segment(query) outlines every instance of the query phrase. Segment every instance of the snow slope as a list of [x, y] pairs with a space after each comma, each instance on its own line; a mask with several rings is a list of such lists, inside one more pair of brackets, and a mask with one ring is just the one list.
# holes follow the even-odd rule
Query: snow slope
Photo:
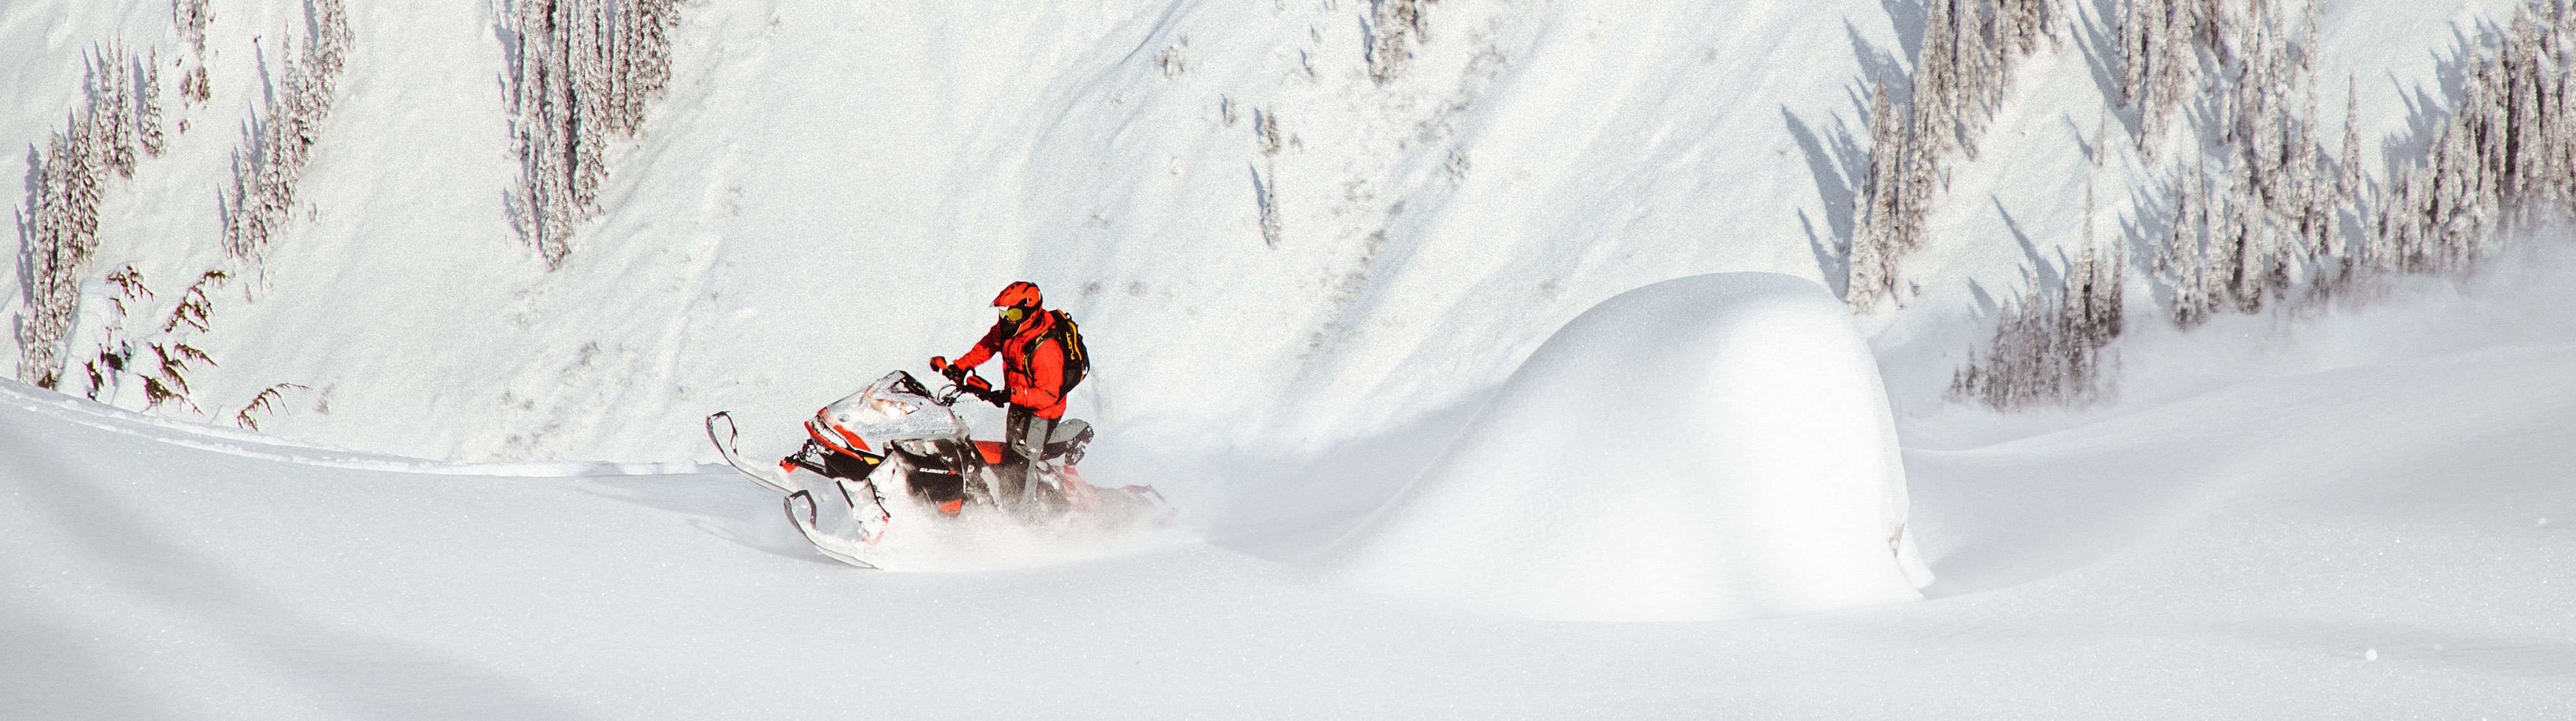
[[[367, 3], [350, 14], [357, 39], [303, 186], [305, 210], [258, 267], [217, 295], [211, 329], [193, 342], [219, 363], [190, 379], [206, 415], [222, 419], [280, 381], [309, 387], [263, 429], [335, 445], [433, 458], [708, 461], [689, 426], [708, 411], [731, 408], [751, 426], [778, 425], [886, 370], [961, 351], [990, 321], [983, 303], [1007, 280], [1034, 279], [1085, 323], [1102, 371], [1074, 411], [1137, 443], [1121, 456], [1181, 445], [1173, 465], [1236, 452], [1296, 452], [1392, 430], [1497, 383], [1551, 329], [1599, 300], [1654, 280], [1731, 269], [1821, 277], [1800, 216], [1823, 217], [1826, 204], [1782, 128], [1784, 111], [1824, 118], [1863, 69], [1843, 53], [1782, 63], [1773, 48], [1894, 44], [1876, 2], [1785, 10], [1762, 3], [1437, 4], [1406, 67], [1382, 87], [1368, 76], [1359, 3], [945, 3], [932, 8], [777, 0], [689, 5], [676, 38], [675, 84], [633, 144], [613, 153], [600, 218], [584, 228], [565, 267], [552, 273], [514, 240], [501, 205], [512, 180], [493, 8], [449, 3]], [[259, 88], [247, 40], [301, 34], [297, 2], [214, 0], [215, 94], [178, 150], [113, 183], [97, 273], [135, 263], [160, 294], [220, 262], [211, 199], [228, 181], [238, 113]], [[150, 6], [63, 14], [49, 4], [13, 4], [0, 14], [11, 47], [53, 71], [10, 86], [11, 140], [40, 141], [80, 82], [78, 53], [109, 33], [182, 54]], [[1274, 248], [1258, 229], [1254, 172], [1273, 193], [1283, 231]], [[86, 329], [109, 323], [103, 288], [84, 307]], [[132, 204], [169, 205], [166, 216], [125, 212]], [[1275, 155], [1256, 128], [1275, 127]]]
[[[2089, 244], [2129, 243], [2127, 292], [2134, 329], [2167, 312], [2148, 299], [2172, 292], [2148, 282], [2153, 258], [2144, 250], [2171, 211], [2170, 179], [2138, 151], [2138, 118], [2119, 99], [2119, 51], [2108, 24], [2121, 6], [2115, 2], [2079, 2], [2070, 6], [2087, 28], [2015, 64], [2013, 80], [1975, 158], [1953, 157], [1946, 168], [1940, 200], [1926, 221], [1926, 247], [1906, 257], [1905, 273], [1920, 284], [1920, 292], [1900, 299], [1904, 309], [1863, 318], [1902, 417], [1938, 413], [1951, 375], [1993, 328], [1985, 322], [2028, 294], [2031, 281], [2053, 287]], [[2318, 5], [2314, 98], [2330, 149], [2339, 148], [2347, 99], [2366, 177], [2382, 183], [2394, 166], [2418, 162], [2460, 88], [2463, 57], [2495, 35], [2521, 4], [2515, 0], [2463, 0], [2455, 2], [2326, 2]], [[1805, 148], [1820, 188], [1850, 187], [1863, 177], [1853, 171], [1829, 172], [1831, 162], [1850, 162], [1851, 153], [1820, 143]], [[2204, 159], [2208, 150], [2192, 148], [2178, 134], [2162, 139], [2165, 166]], [[2288, 11], [2301, 5], [2276, 3], [2270, 6]]]
[[[1427, 5], [1408, 63], [1379, 85], [1364, 53], [1366, 4], [1354, 1], [860, 4], [795, 0], [697, 3], [683, 7], [671, 94], [651, 106], [642, 135], [611, 151], [600, 215], [577, 233], [568, 264], [552, 272], [514, 237], [504, 203], [514, 182], [498, 7], [403, 0], [354, 6], [348, 63], [301, 186], [300, 212], [256, 266], [222, 257], [218, 200], [259, 100], [306, 29], [299, 1], [209, 0], [210, 101], [165, 100], [172, 149], [109, 184], [94, 279], [131, 264], [157, 295], [128, 319], [112, 313], [107, 283], [92, 282], [67, 353], [79, 360], [114, 328], [156, 329], [198, 273], [226, 269], [238, 280], [214, 288], [210, 331], [184, 335], [218, 364], [191, 372], [193, 404], [153, 412], [230, 423], [268, 388], [283, 395], [261, 429], [345, 448], [451, 460], [711, 462], [693, 428], [708, 411], [731, 409], [751, 428], [781, 428], [872, 377], [962, 349], [990, 322], [982, 303], [1007, 280], [1036, 279], [1084, 323], [1100, 367], [1073, 410], [1102, 427], [1102, 472], [1153, 478], [1201, 512], [1311, 526], [1267, 512], [1261, 494], [1287, 483], [1367, 508], [1410, 474], [1344, 489], [1273, 469], [1380, 448], [1436, 445], [1555, 328], [1600, 300], [1658, 280], [1717, 271], [1768, 271], [1839, 283], [1835, 245], [1849, 238], [1868, 78], [1900, 73], [1919, 38], [1920, 9], [1902, 3], [1454, 2]], [[2028, 275], [2050, 279], [2083, 236], [2082, 185], [2098, 184], [2097, 235], [2113, 236], [2151, 178], [2125, 143], [2101, 143], [2105, 41], [2072, 31], [2024, 62], [1983, 155], [1955, 162], [1927, 247], [1906, 262], [1926, 294], [1864, 322], [1901, 416], [1932, 412], [1949, 374]], [[2319, 77], [2361, 77], [2360, 129], [2374, 158], [2442, 114], [2445, 61], [2512, 2], [2339, 3], [2324, 13]], [[0, 9], [0, 140], [40, 147], [81, 93], [85, 52], [110, 39], [169, 63], [164, 95], [193, 59], [160, 2], [20, 2]], [[1257, 174], [1283, 229], [1274, 244], [1261, 234]], [[15, 275], [1, 278], [0, 313], [23, 311]], [[139, 410], [143, 395], [132, 378], [107, 396]], [[2078, 2], [2075, 15], [2098, 26], [2105, 8]], [[2101, 169], [2081, 160], [2097, 144], [2111, 149]]]
[[1812, 282], [1778, 274], [1728, 273], [1669, 280], [1621, 294], [1586, 312], [1552, 335], [1500, 389], [1451, 448], [1321, 560], [1329, 575], [1359, 585], [1480, 605], [1541, 617], [1592, 620], [1700, 620], [1790, 615], [1918, 599], [1915, 589], [1932, 581], [1906, 532], [1906, 486], [1890, 412], [1872, 360], [1841, 301]]
[[[194, 434], [91, 408], [89, 423], [66, 422], [59, 401], [20, 385], [0, 386], [0, 585], [0, 706], [43, 718], [643, 718], [887, 716], [1534, 718], [1722, 715], [1749, 718], [2565, 718], [2576, 678], [2576, 542], [2565, 427], [2576, 420], [2576, 334], [2564, 322], [2565, 261], [2557, 272], [2491, 286], [2400, 289], [2376, 304], [2303, 321], [2263, 318], [2223, 383], [2184, 372], [2149, 377], [2199, 389], [2059, 420], [2060, 431], [2012, 432], [2009, 419], [1948, 417], [1961, 444], [1907, 451], [1915, 522], [1940, 581], [1928, 601], [1763, 621], [1615, 624], [1528, 621], [1348, 591], [1254, 555], [1200, 543], [1069, 566], [966, 575], [855, 572], [804, 551], [764, 490], [723, 474], [475, 477], [329, 468], [163, 443]], [[2481, 319], [2449, 342], [2387, 351], [2427, 316]], [[2202, 338], [2133, 345], [2128, 359], [2208, 360]]]
[[[1848, 239], [1868, 78], [1904, 71], [1923, 12], [1910, 2], [1447, 1], [1428, 5], [1409, 61], [1382, 84], [1371, 77], [1359, 0], [868, 3], [728, 0], [683, 6], [673, 88], [611, 161], [602, 208], [555, 271], [513, 238], [504, 203], [514, 179], [495, 4], [352, 2], [355, 41], [290, 225], [256, 266], [222, 256], [218, 197], [245, 129], [305, 28], [302, 1], [210, 0], [211, 101], [166, 104], [172, 147], [110, 185], [73, 357], [109, 333], [159, 328], [190, 278], [223, 269], [207, 332], [177, 331], [220, 363], [191, 373], [195, 410], [164, 404], [148, 419], [8, 385], [0, 418], [0, 707], [44, 717], [1324, 716], [1413, 717], [2567, 717], [2576, 663], [2566, 428], [2575, 410], [2564, 259], [2508, 258], [2479, 280], [2398, 282], [2370, 302], [2216, 321], [2188, 333], [2141, 322], [2112, 350], [2124, 370], [2117, 403], [2004, 417], [1938, 401], [1949, 374], [2027, 277], [2049, 278], [2086, 236], [2119, 234], [2149, 177], [2107, 118], [2103, 41], [2081, 33], [2024, 61], [1979, 159], [1954, 163], [1902, 309], [1860, 318], [1896, 411], [1921, 552], [1939, 576], [1928, 601], [1748, 623], [1579, 624], [1498, 618], [1445, 602], [1391, 600], [1324, 582], [1299, 565], [1418, 477], [1552, 332], [1605, 298], [1662, 280], [1713, 272], [1771, 271], [1834, 284], [1834, 244]], [[1067, 566], [969, 574], [867, 575], [823, 563], [798, 544], [767, 494], [722, 474], [669, 473], [709, 460], [696, 420], [731, 408], [755, 457], [787, 451], [805, 414], [886, 371], [959, 350], [984, 330], [992, 290], [1026, 277], [1081, 319], [1100, 364], [1073, 407], [1103, 430], [1085, 470], [1102, 483], [1153, 482], [1209, 541]], [[2384, 162], [2447, 112], [2449, 61], [2513, 2], [2354, 0], [2326, 8], [2319, 77], [2356, 77], [2365, 149]], [[180, 69], [192, 63], [159, 0], [0, 3], [0, 140], [40, 149], [82, 95], [84, 52], [113, 39]], [[157, 294], [130, 319], [110, 312], [104, 274], [131, 264]], [[266, 389], [282, 390], [259, 435], [169, 425], [170, 417], [230, 424]], [[23, 314], [22, 276], [0, 276], [0, 313]], [[145, 404], [131, 382], [105, 396], [129, 412]]]

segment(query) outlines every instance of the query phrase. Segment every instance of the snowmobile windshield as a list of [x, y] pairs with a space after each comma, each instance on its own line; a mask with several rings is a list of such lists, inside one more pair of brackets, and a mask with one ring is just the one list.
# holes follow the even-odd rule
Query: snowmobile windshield
[[825, 407], [819, 415], [823, 422], [858, 435], [868, 443], [881, 447], [891, 441], [930, 438], [951, 438], [960, 434], [962, 427], [951, 410], [917, 391], [920, 385], [900, 370], [888, 374], [861, 391]]

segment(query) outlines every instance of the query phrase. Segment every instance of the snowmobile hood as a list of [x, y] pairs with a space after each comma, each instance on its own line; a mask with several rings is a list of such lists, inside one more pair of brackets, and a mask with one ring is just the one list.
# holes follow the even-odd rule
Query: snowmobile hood
[[951, 409], [924, 395], [912, 392], [904, 386], [918, 387], [918, 383], [900, 370], [884, 376], [860, 391], [824, 407], [817, 414], [816, 421], [830, 428], [855, 434], [871, 445], [882, 447], [892, 441], [929, 438], [950, 438], [962, 435], [963, 427]]

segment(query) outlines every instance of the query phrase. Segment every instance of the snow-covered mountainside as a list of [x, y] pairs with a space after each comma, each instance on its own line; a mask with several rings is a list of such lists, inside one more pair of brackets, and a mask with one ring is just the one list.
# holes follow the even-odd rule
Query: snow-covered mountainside
[[[1365, 3], [947, 3], [934, 10], [807, 2], [685, 4], [671, 36], [672, 80], [634, 138], [605, 144], [598, 206], [553, 271], [512, 225], [519, 170], [506, 91], [515, 23], [490, 6], [376, 2], [347, 10], [352, 41], [287, 222], [252, 263], [222, 256], [222, 204], [246, 122], [306, 31], [300, 3], [213, 3], [206, 44], [212, 99], [162, 110], [191, 129], [105, 187], [97, 254], [87, 265], [81, 320], [62, 342], [72, 392], [99, 344], [157, 332], [190, 283], [216, 269], [204, 330], [181, 339], [212, 359], [188, 368], [188, 404], [224, 423], [264, 390], [292, 382], [254, 417], [264, 430], [359, 448], [442, 458], [706, 459], [687, 420], [726, 407], [750, 420], [795, 418], [850, 384], [966, 346], [990, 322], [985, 300], [1006, 280], [1033, 279], [1085, 324], [1100, 370], [1076, 412], [1133, 437], [1175, 438], [1197, 449], [1289, 454], [1399, 427], [1494, 383], [1551, 330], [1594, 302], [1645, 282], [1716, 270], [1769, 270], [1822, 279], [1800, 219], [1831, 215], [1785, 122], [1831, 125], [1864, 69], [1849, 53], [1781, 55], [1779, 48], [1896, 46], [1895, 31], [1875, 4], [1806, 8], [1431, 3], [1394, 26]], [[125, 7], [16, 5], [0, 23], [29, 60], [13, 84], [8, 136], [41, 145], [82, 92], [84, 56], [111, 39], [172, 65], [163, 82], [199, 65], [155, 3]], [[120, 323], [105, 276], [131, 264], [153, 294]]]
[[[0, 278], [15, 383], [0, 389], [0, 648], [0, 706], [71, 716], [399, 717], [423, 704], [496, 716], [1048, 715], [2042, 717], [2565, 716], [2576, 645], [2565, 427], [2576, 417], [2568, 218], [2576, 187], [2576, 9], [2563, 0], [1723, 0], [1116, 0], [896, 3], [813, 0], [16, 0], [0, 5], [0, 139], [23, 147], [15, 272]], [[1614, 296], [1676, 278], [1750, 270], [1810, 280], [1841, 298], [1883, 381], [1931, 600], [1792, 619], [1631, 626], [1529, 622], [1340, 586], [1331, 555], [1408, 522], [1407, 487], [1519, 487], [1441, 458], [1531, 419], [1482, 420], [1549, 339]], [[1070, 409], [1100, 430], [1082, 471], [1100, 484], [1152, 483], [1204, 541], [1039, 570], [887, 578], [816, 564], [774, 502], [712, 463], [700, 418], [729, 409], [755, 459], [794, 449], [812, 410], [889, 371], [964, 351], [994, 320], [987, 300], [1010, 280], [1033, 280], [1081, 323], [1093, 364]], [[1020, 684], [965, 693], [936, 681], [997, 674]], [[1584, 350], [1655, 346], [1651, 327]]]
[[[368, 450], [450, 459], [709, 460], [687, 421], [722, 407], [755, 421], [792, 419], [858, 381], [964, 347], [989, 322], [983, 301], [1006, 280], [1037, 280], [1098, 342], [1099, 381], [1080, 393], [1077, 412], [1138, 442], [1127, 456], [1290, 456], [1393, 433], [1476, 400], [1557, 326], [1601, 299], [1656, 280], [1715, 271], [1766, 270], [1849, 288], [1856, 235], [1869, 236], [1869, 96], [1881, 82], [1904, 87], [1927, 30], [1916, 4], [1362, 2], [989, 4], [907, 9], [836, 3], [547, 0], [486, 4], [128, 0], [116, 3], [16, 3], [0, 16], [12, 68], [0, 134], [30, 145], [26, 217], [38, 220], [47, 142], [109, 89], [153, 83], [162, 146], [98, 181], [94, 252], [65, 268], [69, 296], [44, 298], [45, 251], [24, 262], [6, 310], [21, 318], [19, 378], [135, 407]], [[2142, 156], [2116, 81], [2121, 4], [2044, 3], [2046, 37], [2016, 61], [1974, 157], [1948, 152], [1921, 246], [1901, 259], [1903, 308], [1872, 311], [1901, 408], [1926, 409], [2030, 275], [2054, 282], [2089, 242], [2162, 228], [2171, 178]], [[2312, 104], [2337, 109], [2349, 88], [2365, 167], [2399, 163], [2441, 118], [2467, 54], [2519, 4], [2336, 3], [2314, 17], [2313, 70]], [[667, 75], [633, 132], [545, 133], [590, 104], [547, 74], [634, 74], [547, 60], [546, 29], [592, 13], [652, 11]], [[561, 238], [535, 230], [550, 202], [548, 177], [588, 174], [594, 187]], [[2140, 267], [2126, 276], [2140, 305], [2168, 290]], [[70, 313], [61, 332], [30, 335], [49, 306]]]

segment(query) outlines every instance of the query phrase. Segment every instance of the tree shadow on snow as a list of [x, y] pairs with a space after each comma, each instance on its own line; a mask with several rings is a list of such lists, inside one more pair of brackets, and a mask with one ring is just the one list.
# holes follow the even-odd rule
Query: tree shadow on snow
[[1850, 130], [1837, 118], [1827, 134], [1820, 135], [1785, 105], [1780, 109], [1788, 130], [1796, 141], [1807, 163], [1823, 206], [1828, 235], [1819, 235], [1803, 207], [1796, 211], [1823, 277], [1837, 296], [1845, 294], [1849, 275], [1848, 260], [1855, 222], [1854, 213], [1858, 192], [1854, 185], [1864, 179], [1868, 170], [1868, 152], [1859, 147]]

